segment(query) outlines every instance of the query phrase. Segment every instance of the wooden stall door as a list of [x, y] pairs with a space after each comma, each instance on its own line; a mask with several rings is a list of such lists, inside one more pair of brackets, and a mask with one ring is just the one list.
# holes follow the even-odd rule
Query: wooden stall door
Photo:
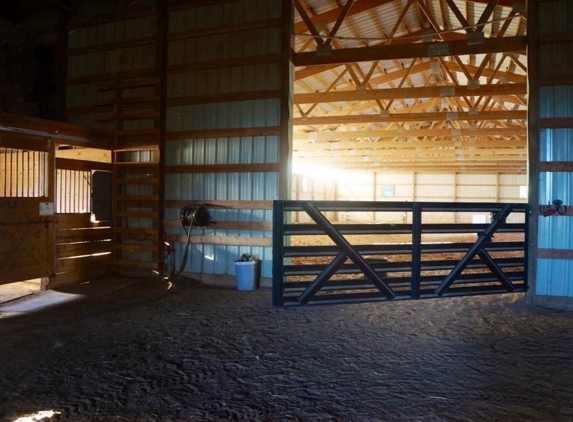
[[51, 268], [49, 254], [49, 240], [53, 225], [53, 218], [41, 217], [38, 212], [40, 200], [23, 198], [15, 200], [1, 199], [0, 204], [0, 284], [2, 284], [50, 276]]
[[[49, 187], [50, 173], [48, 163], [50, 162], [49, 143], [42, 140], [36, 142], [26, 139], [18, 139], [13, 135], [0, 132], [0, 284], [4, 284], [49, 276], [52, 272], [51, 250], [53, 231], [53, 204]], [[29, 149], [22, 149], [24, 144]]]
[[[56, 188], [55, 253], [55, 270], [49, 281], [49, 287], [54, 288], [67, 284], [91, 280], [106, 275], [110, 270], [112, 247], [111, 206], [111, 193], [112, 167], [110, 163], [81, 160], [61, 157], [63, 151], [56, 151]], [[94, 190], [94, 184], [100, 188]]]

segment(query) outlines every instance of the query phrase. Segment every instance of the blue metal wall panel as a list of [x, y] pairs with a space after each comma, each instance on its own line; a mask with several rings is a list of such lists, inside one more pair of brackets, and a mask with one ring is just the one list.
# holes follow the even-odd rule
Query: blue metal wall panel
[[539, 7], [538, 17], [539, 33], [558, 33], [562, 32], [573, 31], [573, 5], [570, 0], [556, 0], [558, 1], [544, 2], [541, 7]]
[[573, 274], [573, 261], [569, 260], [545, 259], [538, 259], [537, 263], [536, 286], [536, 294], [541, 295], [573, 297], [573, 287], [570, 279], [570, 275]]
[[552, 76], [567, 75], [571, 73], [573, 62], [573, 42], [561, 42], [563, 43], [551, 44], [543, 44], [539, 46], [540, 60], [544, 63], [552, 63], [548, 66], [543, 66], [540, 70], [540, 74], [543, 76]]
[[566, 85], [568, 86], [545, 86], [540, 88], [540, 96], [539, 100], [540, 104], [540, 118], [558, 118], [573, 117], [573, 86]]
[[546, 217], [540, 216], [538, 219], [539, 231], [540, 235], [538, 239], [538, 247], [542, 249], [554, 249], [573, 250], [573, 236], [568, 234], [573, 233], [573, 219], [570, 217]]
[[[168, 64], [173, 65], [187, 63], [198, 63], [230, 58], [254, 56], [280, 53], [281, 29], [272, 27], [199, 37], [176, 40], [171, 42], [168, 54]], [[204, 48], [207, 44], [210, 48]]]
[[[169, 65], [187, 64], [185, 71], [168, 75], [168, 99], [236, 93], [248, 93], [265, 90], [280, 90], [281, 80], [281, 25], [278, 21], [269, 27], [250, 30], [232, 30], [227, 33], [217, 33], [170, 41], [168, 52]], [[280, 98], [204, 103], [167, 107], [167, 132], [275, 127], [280, 126]], [[228, 201], [270, 201], [278, 198], [278, 173], [220, 173], [191, 174], [166, 174], [165, 200]], [[279, 163], [279, 136], [231, 137], [226, 138], [192, 139], [168, 142], [165, 159], [168, 166]], [[209, 28], [222, 28], [247, 22], [267, 21], [281, 17], [281, 3], [274, 0], [243, 0], [192, 8], [170, 13], [170, 34]], [[234, 260], [244, 253], [252, 253], [264, 259], [262, 276], [271, 277], [271, 248], [265, 247], [210, 245], [193, 245], [185, 271], [219, 274], [234, 274]], [[272, 221], [272, 210], [212, 208], [211, 212], [215, 221]], [[229, 67], [190, 70], [191, 65], [224, 59], [246, 57], [277, 54], [275, 63], [241, 64]], [[193, 233], [214, 236], [272, 237], [272, 231], [248, 230], [223, 230], [214, 225], [205, 230], [197, 229]], [[178, 219], [177, 210], [167, 209], [165, 217], [171, 220]], [[168, 232], [180, 234], [182, 229], [168, 229]], [[178, 249], [180, 260], [183, 245], [179, 244]]]
[[271, 99], [228, 102], [168, 107], [167, 113], [167, 125], [168, 131], [180, 131], [203, 130], [259, 127], [278, 126], [280, 119], [280, 99]]
[[564, 204], [573, 204], [573, 193], [572, 189], [573, 185], [573, 173], [559, 172], [541, 172], [539, 175], [539, 204], [551, 204], [554, 199], [558, 199], [562, 200]]
[[179, 165], [235, 164], [272, 163], [277, 163], [279, 159], [279, 136], [259, 136], [257, 137], [243, 137], [184, 140], [176, 142], [170, 142], [166, 155], [166, 165], [170, 166]]
[[544, 129], [540, 131], [540, 137], [539, 141], [540, 147], [540, 161], [573, 161], [573, 129]]

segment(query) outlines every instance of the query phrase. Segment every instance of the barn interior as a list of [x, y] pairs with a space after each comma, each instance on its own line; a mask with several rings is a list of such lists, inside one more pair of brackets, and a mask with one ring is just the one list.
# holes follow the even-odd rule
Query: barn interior
[[[546, 310], [571, 310], [573, 246], [570, 239], [573, 110], [570, 91], [572, 86], [573, 6], [564, 0], [109, 0], [0, 0], [0, 258], [0, 326], [22, 353], [3, 369], [7, 385], [0, 399], [0, 416], [8, 419], [49, 409], [65, 420], [457, 420], [453, 401], [467, 404], [458, 420], [568, 420], [573, 414], [565, 375], [572, 369], [566, 349], [571, 346], [570, 314]], [[362, 261], [360, 247], [332, 263], [368, 276], [368, 268], [394, 268], [364, 287], [363, 280], [333, 281], [349, 291], [361, 290], [353, 301], [438, 298], [405, 306], [402, 301], [286, 311], [270, 307], [335, 301], [332, 290], [315, 297], [328, 278], [312, 271], [304, 278], [294, 253], [336, 256], [330, 249], [346, 241], [372, 247], [371, 256], [384, 255], [383, 262]], [[257, 258], [263, 291], [241, 293], [211, 287], [236, 287], [236, 261], [245, 253]], [[384, 337], [401, 352], [395, 361], [382, 362], [382, 372], [407, 382], [402, 392], [363, 372], [377, 364], [377, 352], [394, 354]], [[377, 236], [317, 242], [318, 212], [342, 232]], [[447, 243], [455, 261], [429, 272], [420, 262], [420, 256]], [[21, 296], [46, 304], [84, 297], [84, 302], [31, 313]], [[485, 272], [466, 272], [462, 245], [479, 255]], [[360, 407], [343, 396], [362, 392], [375, 405]], [[413, 256], [404, 268], [385, 264], [391, 254]], [[413, 368], [436, 380], [428, 396]], [[81, 389], [81, 355], [88, 356], [86, 375], [96, 378]], [[469, 373], [473, 359], [487, 366], [482, 377]], [[416, 355], [425, 354], [437, 370], [426, 373]], [[27, 373], [20, 368], [42, 360], [43, 344], [50, 345], [45, 365], [37, 363]], [[452, 298], [442, 296], [507, 292], [514, 295]], [[514, 391], [491, 407], [485, 405], [498, 391]], [[481, 249], [496, 229], [491, 256]], [[416, 397], [415, 406], [403, 409], [408, 391]], [[449, 373], [447, 363], [456, 352], [462, 355]], [[448, 325], [447, 313], [457, 322], [442, 333], [438, 324]], [[437, 233], [438, 228], [467, 236], [458, 238]], [[345, 378], [350, 387], [334, 386], [337, 376]], [[529, 366], [532, 361], [545, 371], [542, 378]], [[329, 338], [342, 326], [344, 332], [331, 345]], [[320, 348], [336, 355], [330, 364]], [[118, 369], [121, 363], [145, 375]], [[422, 283], [405, 288], [422, 273]], [[462, 375], [458, 385], [439, 390]], [[536, 388], [537, 407], [528, 401]], [[391, 393], [392, 399], [380, 401], [380, 393]], [[360, 346], [361, 332], [372, 338]], [[388, 369], [397, 362], [405, 373]], [[297, 325], [312, 324], [300, 335]], [[471, 347], [488, 351], [472, 356]], [[318, 260], [324, 275], [330, 266]], [[374, 407], [387, 405], [381, 417]], [[356, 348], [339, 345], [358, 341]], [[0, 350], [9, 362], [9, 349]]]

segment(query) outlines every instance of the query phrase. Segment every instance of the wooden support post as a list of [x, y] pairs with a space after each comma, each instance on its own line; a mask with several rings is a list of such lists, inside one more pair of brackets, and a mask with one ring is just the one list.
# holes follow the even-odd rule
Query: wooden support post
[[281, 85], [280, 110], [279, 160], [280, 165], [279, 178], [279, 185], [278, 189], [279, 199], [287, 199], [291, 196], [292, 158], [292, 108], [293, 82], [294, 68], [292, 62], [292, 29], [294, 21], [294, 12], [292, 0], [282, 0], [282, 6], [281, 10], [282, 14], [281, 65], [281, 75], [280, 79]]
[[158, 17], [157, 22], [156, 57], [156, 70], [160, 81], [158, 86], [159, 102], [159, 116], [158, 120], [159, 132], [158, 140], [159, 144], [158, 155], [158, 172], [157, 177], [159, 180], [157, 187], [157, 194], [158, 200], [156, 204], [157, 210], [157, 240], [157, 254], [158, 268], [161, 274], [163, 273], [163, 256], [164, 244], [163, 240], [164, 222], [165, 171], [166, 131], [167, 107], [167, 77], [166, 68], [168, 61], [168, 34], [169, 12], [169, 1], [157, 0]]
[[[528, 1], [528, 8], [527, 30], [528, 36], [528, 76], [529, 88], [528, 111], [528, 183], [529, 187], [528, 198], [530, 210], [537, 210], [539, 203], [539, 133], [540, 129], [539, 104], [540, 79], [539, 74], [540, 59], [538, 47], [539, 41], [538, 31], [539, 27], [538, 17], [540, 4], [536, 1]], [[526, 247], [527, 255], [527, 279], [530, 289], [525, 301], [535, 306], [536, 288], [537, 254], [538, 248], [537, 244], [538, 238], [538, 217], [529, 218], [528, 231], [528, 239]]]
[[57, 45], [55, 69], [56, 77], [56, 86], [57, 92], [55, 100], [56, 105], [54, 118], [61, 121], [66, 121], [65, 108], [66, 110], [67, 78], [67, 61], [68, 39], [68, 27], [70, 12], [69, 13], [70, 0], [62, 0], [61, 2], [64, 7], [60, 8], [58, 19]]
[[[49, 147], [47, 158], [47, 167], [46, 171], [47, 185], [47, 202], [53, 203], [54, 213], [56, 212], [56, 202], [58, 199], [56, 189], [56, 159], [55, 155], [56, 141], [49, 139], [45, 139]], [[51, 223], [48, 223], [48, 231], [47, 235], [48, 243], [48, 258], [50, 266], [48, 275], [51, 281], [55, 276], [56, 270], [56, 249], [55, 245], [56, 241], [56, 232], [55, 213], [51, 218]], [[42, 289], [49, 287], [49, 279], [47, 283], [42, 282]]]

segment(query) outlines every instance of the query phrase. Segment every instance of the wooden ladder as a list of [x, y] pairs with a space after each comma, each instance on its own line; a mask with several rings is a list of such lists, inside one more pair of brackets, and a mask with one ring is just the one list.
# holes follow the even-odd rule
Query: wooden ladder
[[95, 104], [109, 107], [111, 114], [101, 117], [101, 121], [114, 122], [114, 140], [113, 161], [114, 170], [113, 263], [121, 267], [141, 268], [154, 270], [161, 273], [163, 268], [163, 185], [162, 181], [164, 164], [162, 154], [165, 148], [166, 118], [166, 77], [169, 11], [169, 2], [156, 0], [157, 14], [156, 49], [154, 70], [144, 76], [125, 76], [98, 87], [101, 92], [114, 92], [112, 96]]
[[160, 211], [161, 202], [160, 185], [160, 107], [161, 79], [157, 77], [118, 80], [98, 87], [100, 91], [114, 91], [113, 97], [96, 103], [98, 105], [111, 107], [111, 114], [100, 116], [98, 120], [114, 122], [114, 138], [113, 161], [114, 168], [113, 263], [117, 266], [158, 270], [162, 240], [162, 230]]

